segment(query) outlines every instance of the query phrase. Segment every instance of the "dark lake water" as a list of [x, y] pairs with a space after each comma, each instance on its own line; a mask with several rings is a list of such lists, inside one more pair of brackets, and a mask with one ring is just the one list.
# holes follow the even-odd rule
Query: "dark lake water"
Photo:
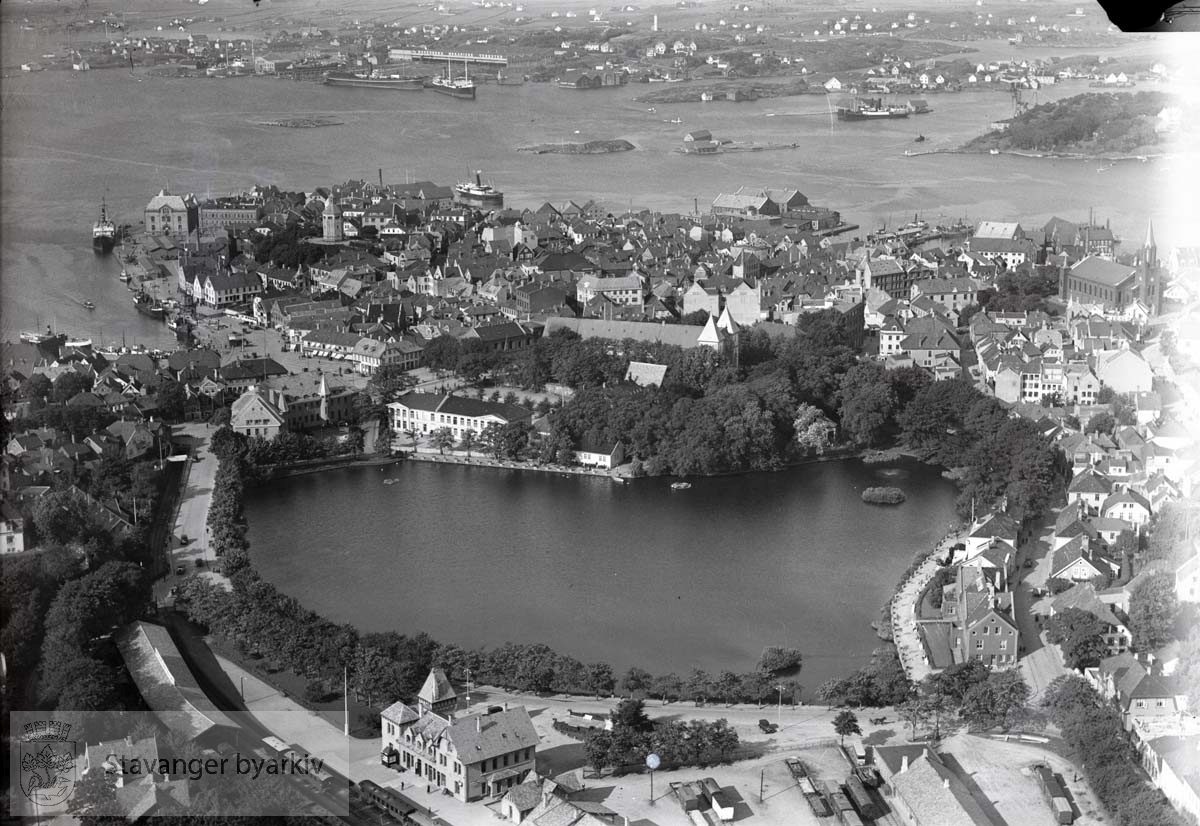
[[[585, 661], [604, 660], [620, 670], [636, 665], [657, 673], [687, 673], [691, 668], [751, 670], [765, 645], [795, 645], [806, 656], [801, 681], [808, 689], [864, 663], [878, 641], [870, 624], [915, 553], [941, 538], [953, 521], [954, 487], [933, 468], [913, 463], [885, 470], [841, 460], [776, 473], [697, 479], [689, 491], [672, 492], [666, 479], [641, 480], [621, 487], [606, 479], [413, 463], [386, 468], [347, 469], [281, 480], [248, 492], [246, 504], [254, 563], [265, 578], [324, 616], [366, 630], [426, 631], [439, 640], [477, 648], [512, 642], [540, 642]], [[898, 507], [869, 506], [858, 498], [864, 486], [893, 483], [903, 486], [909, 501]], [[382, 484], [391, 475], [401, 483]]]

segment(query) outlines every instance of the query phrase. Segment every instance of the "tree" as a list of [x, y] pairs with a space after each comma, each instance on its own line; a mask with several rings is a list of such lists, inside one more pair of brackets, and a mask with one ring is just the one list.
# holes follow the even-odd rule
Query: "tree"
[[844, 745], [845, 736], [853, 734], [861, 735], [862, 731], [856, 715], [852, 712], [848, 710], [843, 710], [836, 715], [832, 723], [836, 734], [840, 736], [841, 744]]
[[65, 403], [79, 393], [90, 390], [92, 386], [91, 378], [72, 370], [61, 374], [52, 382], [51, 400], [56, 403]]
[[960, 709], [960, 714], [969, 726], [977, 730], [985, 730], [998, 726], [1008, 729], [1022, 718], [1027, 708], [1030, 690], [1017, 670], [1008, 670], [991, 674], [986, 682], [974, 686], [964, 695]]
[[366, 391], [373, 404], [382, 405], [395, 401], [409, 389], [417, 384], [417, 379], [410, 373], [399, 365], [393, 364], [381, 365], [372, 375], [366, 386]]
[[1103, 622], [1092, 614], [1072, 606], [1051, 617], [1046, 638], [1051, 642], [1060, 645], [1068, 667], [1081, 671], [1085, 668], [1097, 665], [1102, 658], [1107, 655], [1107, 647], [1103, 637], [1105, 626]]
[[869, 445], [875, 444], [892, 423], [897, 407], [895, 394], [892, 388], [883, 378], [883, 368], [873, 361], [853, 368], [842, 377], [842, 402], [840, 410], [843, 431], [858, 444]]
[[589, 692], [598, 696], [606, 696], [611, 694], [615, 685], [615, 681], [611, 666], [606, 663], [596, 663], [588, 665], [586, 676]]
[[759, 660], [758, 667], [761, 671], [771, 675], [777, 675], [798, 670], [802, 661], [801, 652], [796, 649], [776, 646], [770, 646], [765, 648]]
[[688, 699], [693, 701], [699, 704], [705, 702], [710, 692], [711, 679], [708, 673], [700, 669], [693, 669], [684, 687], [684, 696]]
[[677, 699], [683, 694], [683, 682], [674, 672], [654, 678], [650, 693], [659, 697], [665, 702]]
[[1062, 728], [1068, 716], [1086, 708], [1093, 708], [1101, 704], [1101, 698], [1093, 686], [1084, 678], [1075, 674], [1067, 674], [1056, 678], [1048, 684], [1041, 698], [1041, 704], [1050, 711], [1051, 722]]
[[458, 447], [466, 451], [467, 458], [471, 458], [471, 450], [479, 445], [478, 437], [473, 430], [468, 429], [464, 431], [462, 439]]
[[442, 427], [433, 431], [430, 437], [430, 442], [439, 449], [439, 454], [444, 455], [445, 448], [452, 448], [456, 440], [450, 427]]
[[20, 389], [21, 396], [27, 398], [46, 399], [52, 391], [52, 384], [50, 380], [46, 375], [39, 373], [34, 373], [27, 378]]
[[650, 688], [652, 680], [650, 673], [643, 669], [635, 667], [631, 667], [623, 677], [621, 683], [624, 689], [630, 693], [631, 697], [637, 693], [646, 691]]
[[931, 717], [928, 703], [919, 696], [908, 700], [896, 707], [897, 712], [901, 719], [910, 725], [912, 739], [916, 739], [916, 727], [927, 725]]
[[821, 454], [832, 445], [837, 426], [815, 405], [801, 403], [797, 408], [793, 423], [797, 445], [806, 452]]
[[638, 732], [650, 731], [653, 727], [651, 721], [645, 713], [643, 701], [639, 699], [626, 699], [619, 702], [613, 713], [612, 719], [614, 731], [618, 728], [622, 728]]
[[594, 729], [587, 734], [584, 743], [584, 748], [588, 763], [598, 772], [612, 765], [609, 756], [612, 751], [613, 743], [613, 737], [608, 731]]
[[155, 400], [158, 405], [160, 414], [165, 420], [172, 421], [181, 419], [184, 415], [187, 398], [184, 386], [179, 382], [172, 379], [162, 379], [155, 392]]
[[738, 692], [741, 686], [741, 678], [735, 673], [727, 670], [721, 672], [713, 686], [713, 691], [724, 700], [727, 704], [731, 704], [736, 701]]
[[116, 775], [105, 770], [100, 766], [78, 778], [67, 802], [68, 811], [74, 815], [92, 818], [113, 817], [121, 814], [116, 795]]
[[1174, 574], [1163, 572], [1148, 575], [1134, 588], [1130, 596], [1129, 623], [1132, 632], [1134, 649], [1144, 652], [1153, 651], [1171, 642], [1174, 637], [1174, 627], [1178, 606], [1176, 599]]
[[1101, 412], [1090, 417], [1083, 431], [1087, 434], [1097, 433], [1106, 434], [1111, 434], [1114, 430], [1116, 426], [1116, 420], [1112, 414], [1107, 412]]
[[452, 371], [457, 369], [462, 350], [462, 346], [458, 339], [452, 336], [443, 334], [435, 338], [425, 346], [423, 354], [427, 364], [434, 370]]
[[942, 671], [927, 678], [930, 684], [929, 693], [940, 692], [951, 698], [954, 703], [960, 703], [967, 692], [976, 685], [986, 682], [991, 672], [989, 668], [980, 660], [973, 659], [951, 665]]

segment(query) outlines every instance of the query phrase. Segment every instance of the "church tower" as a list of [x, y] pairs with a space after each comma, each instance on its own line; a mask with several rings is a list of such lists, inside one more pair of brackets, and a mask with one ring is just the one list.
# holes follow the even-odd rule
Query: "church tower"
[[1146, 237], [1137, 259], [1138, 269], [1139, 299], [1152, 317], [1161, 314], [1162, 296], [1162, 269], [1157, 256], [1157, 247], [1153, 231], [1152, 222], [1148, 221]]
[[342, 216], [340, 207], [334, 202], [332, 194], [325, 201], [322, 216], [323, 239], [328, 242], [337, 242], [343, 240]]

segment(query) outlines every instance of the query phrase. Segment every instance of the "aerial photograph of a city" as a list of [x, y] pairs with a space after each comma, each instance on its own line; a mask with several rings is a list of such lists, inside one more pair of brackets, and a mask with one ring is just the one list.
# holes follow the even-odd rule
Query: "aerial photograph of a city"
[[5, 824], [115, 826], [165, 817], [186, 826], [555, 826], [1185, 826], [1200, 823], [1200, 32], [1200, 1], [1132, 7], [1089, 0], [55, 0], [9, 0], [0, 6], [0, 640]]

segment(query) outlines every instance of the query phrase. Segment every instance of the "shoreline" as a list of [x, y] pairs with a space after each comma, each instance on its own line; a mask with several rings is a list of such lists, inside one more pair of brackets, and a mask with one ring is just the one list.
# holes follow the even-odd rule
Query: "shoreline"
[[[1159, 159], [1169, 159], [1173, 153], [1163, 152], [1138, 155], [1117, 155], [1076, 153], [1049, 151], [1039, 152], [1010, 149], [999, 149], [994, 154], [1020, 157], [1088, 161], [1105, 161], [1112, 162], [1135, 161], [1146, 162]], [[985, 149], [968, 149], [961, 147], [914, 151], [906, 149], [904, 157], [914, 157], [943, 154], [960, 155], [992, 155], [992, 151]]]

